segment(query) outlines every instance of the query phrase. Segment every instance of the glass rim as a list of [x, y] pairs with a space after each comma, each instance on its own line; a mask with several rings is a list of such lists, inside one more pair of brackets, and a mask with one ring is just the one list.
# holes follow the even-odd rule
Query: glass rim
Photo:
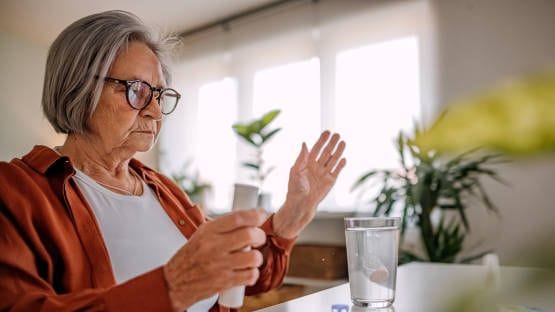
[[345, 230], [355, 228], [394, 228], [399, 229], [401, 226], [401, 217], [344, 217], [344, 224]]
[[353, 220], [384, 220], [401, 221], [401, 217], [344, 217], [344, 221]]

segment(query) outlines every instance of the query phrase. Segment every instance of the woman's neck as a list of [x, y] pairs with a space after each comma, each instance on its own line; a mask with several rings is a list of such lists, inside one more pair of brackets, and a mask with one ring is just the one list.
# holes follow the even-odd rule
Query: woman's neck
[[130, 172], [129, 163], [133, 155], [117, 148], [108, 148], [99, 144], [95, 144], [95, 142], [89, 138], [77, 135], [69, 135], [63, 146], [56, 149], [61, 154], [69, 157], [75, 167], [104, 186], [112, 186], [111, 189], [124, 193], [132, 194], [137, 193], [137, 181], [138, 177]]

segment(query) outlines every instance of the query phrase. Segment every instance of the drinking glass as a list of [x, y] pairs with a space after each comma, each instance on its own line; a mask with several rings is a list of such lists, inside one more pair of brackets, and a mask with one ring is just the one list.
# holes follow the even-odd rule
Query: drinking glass
[[400, 218], [383, 217], [379, 218], [348, 218], [344, 218], [348, 267], [351, 298], [354, 305], [361, 307], [367, 307], [378, 308], [391, 306], [395, 298], [396, 275], [398, 258]]

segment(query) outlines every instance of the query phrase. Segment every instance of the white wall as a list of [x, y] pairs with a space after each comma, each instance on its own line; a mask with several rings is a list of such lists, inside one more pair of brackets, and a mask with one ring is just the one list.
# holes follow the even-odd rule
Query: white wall
[[[529, 1], [513, 0], [433, 0], [436, 11], [439, 42], [439, 103], [448, 103], [460, 96], [477, 91], [501, 79], [543, 69], [548, 65], [555, 66], [555, 0], [533, 0]], [[473, 207], [471, 216], [472, 234], [469, 245], [475, 245], [482, 242], [482, 246], [495, 248], [500, 256], [502, 263], [511, 264], [534, 263], [534, 259], [527, 259], [522, 250], [541, 238], [547, 248], [555, 247], [555, 156], [522, 160], [516, 160], [511, 164], [500, 167], [500, 174], [512, 184], [509, 188], [489, 181], [485, 186], [502, 213], [500, 218]]]
[[0, 32], [0, 123], [0, 160], [8, 160], [16, 156], [20, 156], [28, 151], [36, 144], [54, 145], [63, 142], [61, 136], [57, 136], [43, 116], [40, 104], [47, 48], [33, 43], [24, 39], [4, 32]]
[[[0, 161], [5, 161], [24, 155], [35, 145], [40, 144], [48, 146], [62, 145], [65, 136], [56, 134], [42, 113], [41, 104], [42, 89], [45, 65], [48, 47], [34, 43], [20, 36], [0, 31]], [[141, 154], [137, 157], [150, 166], [158, 168], [157, 148], [148, 153]]]

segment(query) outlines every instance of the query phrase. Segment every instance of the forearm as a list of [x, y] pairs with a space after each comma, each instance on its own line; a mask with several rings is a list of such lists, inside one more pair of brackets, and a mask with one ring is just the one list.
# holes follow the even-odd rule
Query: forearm
[[[276, 235], [286, 239], [295, 239], [299, 234], [311, 221], [314, 217], [316, 210], [316, 204], [312, 203], [300, 203], [295, 205], [287, 202], [285, 202], [281, 209], [275, 213], [273, 220], [273, 228]], [[299, 207], [302, 207], [306, 209], [300, 209]]]
[[[161, 267], [122, 284], [107, 289], [93, 288], [74, 291], [58, 295], [53, 289], [45, 287], [43, 283], [33, 283], [23, 280], [14, 280], [22, 275], [16, 274], [9, 274], [1, 273], [0, 298], [0, 311], [7, 311], [84, 311], [172, 311], [167, 289]], [[14, 285], [20, 286], [15, 290]]]

